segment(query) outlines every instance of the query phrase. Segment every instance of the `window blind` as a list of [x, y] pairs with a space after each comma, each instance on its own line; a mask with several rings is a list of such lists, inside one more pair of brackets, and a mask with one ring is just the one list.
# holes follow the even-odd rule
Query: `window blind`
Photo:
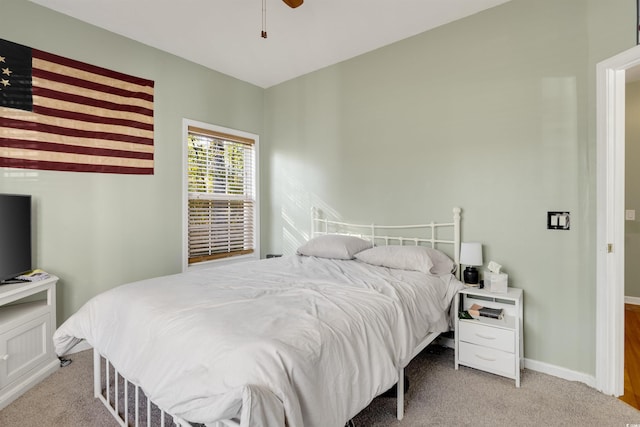
[[188, 131], [188, 256], [189, 264], [252, 253], [255, 247], [255, 193], [255, 142], [250, 139], [189, 126]]

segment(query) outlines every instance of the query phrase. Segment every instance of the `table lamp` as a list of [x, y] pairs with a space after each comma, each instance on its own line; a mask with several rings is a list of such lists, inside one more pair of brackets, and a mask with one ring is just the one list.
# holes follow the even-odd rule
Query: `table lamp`
[[467, 266], [463, 273], [463, 279], [466, 284], [479, 284], [479, 277], [478, 270], [474, 267], [483, 265], [482, 251], [482, 247], [481, 243], [473, 242], [461, 242], [460, 257], [460, 263]]

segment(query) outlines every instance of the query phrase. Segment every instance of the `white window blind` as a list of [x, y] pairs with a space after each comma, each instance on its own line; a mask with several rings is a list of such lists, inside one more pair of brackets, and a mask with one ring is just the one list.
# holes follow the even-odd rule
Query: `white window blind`
[[251, 139], [188, 126], [188, 264], [253, 253], [255, 247], [256, 190], [255, 185], [255, 142]]

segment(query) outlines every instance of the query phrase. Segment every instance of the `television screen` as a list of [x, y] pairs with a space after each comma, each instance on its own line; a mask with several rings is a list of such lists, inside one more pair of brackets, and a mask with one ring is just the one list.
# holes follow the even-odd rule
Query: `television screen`
[[32, 269], [31, 260], [31, 196], [27, 195], [0, 194], [0, 283], [15, 278], [15, 277]]

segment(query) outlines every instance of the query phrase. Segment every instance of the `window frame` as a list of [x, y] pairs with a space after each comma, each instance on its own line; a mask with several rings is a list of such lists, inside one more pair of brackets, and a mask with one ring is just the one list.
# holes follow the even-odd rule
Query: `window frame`
[[[257, 259], [260, 259], [260, 219], [259, 150], [259, 136], [252, 133], [188, 119], [183, 119], [183, 130], [182, 157], [183, 161], [182, 170], [183, 189], [182, 193], [182, 219], [183, 229], [182, 238], [183, 242], [182, 259], [183, 272], [189, 270], [209, 267], [215, 264], [224, 264]], [[203, 261], [189, 265], [189, 200], [188, 157], [188, 148], [189, 128], [198, 128], [215, 133], [229, 136], [229, 140], [233, 140], [234, 136], [240, 140], [249, 139], [254, 141], [254, 189], [255, 193], [254, 210], [254, 226], [253, 233], [254, 249], [252, 253], [248, 254], [238, 255]]]

